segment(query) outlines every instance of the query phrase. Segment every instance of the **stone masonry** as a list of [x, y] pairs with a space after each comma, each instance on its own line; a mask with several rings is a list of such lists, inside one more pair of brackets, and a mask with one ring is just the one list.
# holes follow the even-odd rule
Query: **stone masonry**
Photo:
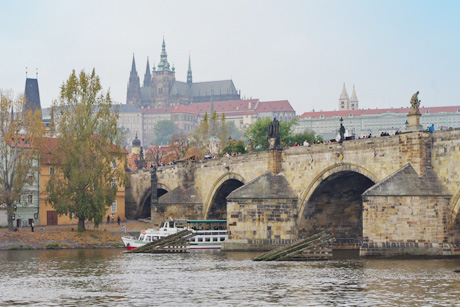
[[[207, 218], [219, 190], [230, 181], [237, 181], [244, 185], [252, 182], [269, 171], [282, 173], [290, 188], [297, 197], [296, 207], [291, 217], [296, 216], [295, 227], [306, 227], [309, 220], [316, 220], [318, 230], [330, 228], [346, 235], [347, 231], [344, 225], [349, 225], [349, 231], [360, 234], [358, 240], [367, 240], [367, 247], [363, 244], [363, 255], [369, 255], [370, 244], [384, 244], [403, 243], [401, 237], [408, 235], [404, 244], [427, 243], [431, 251], [425, 250], [421, 253], [430, 254], [438, 244], [452, 244], [444, 248], [459, 253], [454, 245], [460, 238], [460, 129], [430, 132], [409, 132], [394, 136], [346, 141], [342, 144], [334, 143], [295, 147], [283, 150], [277, 153], [267, 151], [206, 161], [189, 162], [185, 164], [162, 167], [158, 170], [158, 187], [170, 192], [180, 186], [182, 190], [193, 186], [202, 203], [194, 205], [199, 209], [193, 211], [201, 218]], [[355, 203], [356, 193], [361, 193], [369, 188], [368, 183], [378, 184], [406, 166], [410, 164], [417, 177], [423, 178], [427, 174], [436, 180], [443, 190], [440, 195], [431, 190], [429, 195], [406, 195], [396, 192], [391, 195], [365, 195], [364, 201]], [[254, 220], [252, 234], [249, 230], [250, 212], [244, 210], [256, 205], [256, 198], [240, 200], [246, 204], [244, 208], [236, 209], [238, 203], [228, 198], [227, 214], [229, 223], [233, 223], [238, 210], [238, 218], [247, 223], [245, 233], [238, 233], [240, 240], [254, 240], [261, 232], [262, 227], [259, 221]], [[139, 208], [146, 199], [148, 184], [143, 183], [141, 171], [131, 176], [132, 201]], [[344, 215], [330, 214], [325, 207], [329, 201], [326, 193], [334, 193], [334, 206], [339, 206], [341, 197], [348, 199], [343, 209]], [[263, 239], [282, 237], [288, 226], [283, 229], [273, 227], [269, 236], [267, 231]], [[399, 225], [394, 220], [409, 218], [403, 216], [408, 208], [420, 216]], [[414, 222], [420, 225], [428, 223], [438, 230], [442, 229], [443, 234], [438, 236], [447, 238], [439, 240], [433, 229], [416, 228]], [[413, 191], [414, 181], [408, 181], [404, 183], [406, 191]], [[336, 187], [332, 190], [326, 188], [330, 182], [334, 182]], [[383, 214], [379, 210], [393, 212], [393, 216]], [[314, 214], [324, 212], [323, 217], [310, 216]], [[386, 237], [382, 233], [383, 229], [392, 235]], [[270, 201], [268, 197], [261, 197], [268, 205]], [[350, 220], [339, 220], [339, 215], [342, 219], [350, 216]], [[248, 243], [245, 248], [250, 249], [253, 243]], [[287, 202], [283, 205], [294, 206], [293, 203]], [[317, 208], [311, 211], [312, 202]], [[360, 188], [345, 189], [356, 185]], [[401, 227], [408, 229], [402, 233]], [[375, 223], [365, 222], [374, 219]], [[441, 254], [440, 249], [433, 253]], [[394, 210], [399, 206], [400, 210]]]

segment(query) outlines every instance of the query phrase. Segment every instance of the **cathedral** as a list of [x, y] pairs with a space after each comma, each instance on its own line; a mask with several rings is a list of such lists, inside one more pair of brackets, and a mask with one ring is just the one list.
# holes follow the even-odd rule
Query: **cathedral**
[[157, 67], [154, 66], [151, 72], [148, 58], [142, 87], [140, 81], [136, 68], [135, 60], [133, 54], [132, 66], [127, 88], [127, 99], [126, 103], [141, 108], [167, 108], [172, 106], [187, 105], [198, 102], [221, 101], [240, 100], [240, 95], [234, 85], [232, 80], [213, 81], [203, 82], [193, 82], [190, 58], [189, 56], [188, 68], [186, 82], [177, 81], [175, 75], [175, 68], [170, 66], [167, 57], [165, 41], [163, 40], [160, 61]]

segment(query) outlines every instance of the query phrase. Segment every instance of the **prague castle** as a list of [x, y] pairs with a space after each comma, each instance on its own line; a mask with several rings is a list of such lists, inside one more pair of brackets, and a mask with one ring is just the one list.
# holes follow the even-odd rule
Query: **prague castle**
[[163, 40], [160, 62], [151, 72], [148, 58], [142, 86], [140, 84], [140, 79], [136, 69], [135, 58], [133, 57], [131, 70], [127, 88], [127, 99], [126, 103], [141, 108], [167, 108], [172, 106], [187, 105], [199, 102], [240, 100], [240, 95], [236, 89], [232, 80], [213, 81], [203, 82], [193, 82], [190, 57], [189, 58], [188, 69], [186, 78], [186, 82], [177, 81], [176, 79], [174, 66], [170, 66], [167, 57], [165, 41]]

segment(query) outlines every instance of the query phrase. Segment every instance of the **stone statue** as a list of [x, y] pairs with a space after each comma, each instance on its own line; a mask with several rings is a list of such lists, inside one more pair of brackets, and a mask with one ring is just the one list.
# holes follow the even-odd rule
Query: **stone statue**
[[421, 100], [418, 99], [419, 90], [415, 94], [413, 94], [410, 101], [411, 105], [411, 113], [419, 113], [419, 108]]
[[269, 124], [268, 129], [268, 133], [269, 149], [278, 149], [280, 146], [280, 141], [279, 126], [279, 122], [275, 117], [273, 121]]
[[[339, 133], [340, 135], [340, 141], [338, 142], [342, 143], [344, 140], [345, 131], [345, 127], [343, 125], [341, 121], [340, 125]], [[343, 119], [340, 120], [342, 121]]]

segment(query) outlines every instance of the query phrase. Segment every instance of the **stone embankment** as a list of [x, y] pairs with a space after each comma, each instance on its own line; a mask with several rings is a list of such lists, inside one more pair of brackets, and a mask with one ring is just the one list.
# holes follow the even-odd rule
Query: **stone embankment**
[[77, 225], [47, 226], [36, 226], [33, 233], [30, 227], [19, 228], [18, 232], [11, 232], [4, 228], [0, 228], [0, 250], [29, 249], [47, 249], [88, 248], [119, 248], [123, 247], [121, 237], [129, 232], [133, 234], [150, 227], [150, 224], [136, 221], [129, 221], [124, 223], [126, 231], [121, 231], [122, 225], [112, 224], [101, 224], [96, 230], [92, 224], [86, 224], [87, 231], [80, 233], [77, 230]]

